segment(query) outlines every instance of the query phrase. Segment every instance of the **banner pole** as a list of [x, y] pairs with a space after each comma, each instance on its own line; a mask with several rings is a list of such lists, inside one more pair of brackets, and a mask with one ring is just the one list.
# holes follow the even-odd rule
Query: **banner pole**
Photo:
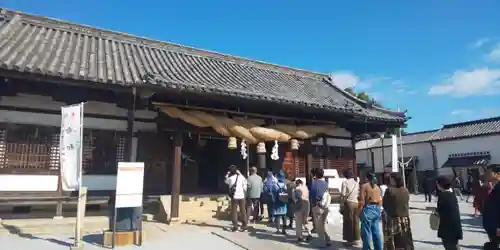
[[83, 145], [83, 136], [84, 106], [83, 102], [78, 105], [80, 105], [80, 116], [79, 136], [77, 160], [78, 180], [78, 194], [77, 213], [75, 233], [75, 237], [74, 248], [77, 249], [82, 249], [83, 247], [81, 240], [82, 238], [83, 219], [85, 211], [85, 207], [86, 201], [82, 200], [86, 198], [86, 189], [84, 192], [82, 189], [82, 174], [83, 170], [82, 168], [83, 148], [82, 143]]

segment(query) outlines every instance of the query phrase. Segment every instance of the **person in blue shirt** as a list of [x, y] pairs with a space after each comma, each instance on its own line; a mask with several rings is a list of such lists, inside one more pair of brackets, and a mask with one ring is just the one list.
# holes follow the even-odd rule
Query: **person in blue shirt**
[[324, 169], [318, 168], [313, 172], [315, 178], [312, 182], [310, 192], [310, 202], [312, 207], [314, 224], [315, 224], [317, 234], [324, 246], [327, 247], [331, 246], [331, 240], [325, 228], [328, 214], [328, 207], [323, 207], [322, 202], [325, 192], [328, 192], [328, 183], [324, 177]]

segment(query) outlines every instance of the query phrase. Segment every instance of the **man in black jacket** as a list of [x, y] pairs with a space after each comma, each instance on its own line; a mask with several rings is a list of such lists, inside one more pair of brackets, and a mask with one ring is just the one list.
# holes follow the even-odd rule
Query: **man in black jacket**
[[493, 250], [494, 249], [498, 249], [500, 242], [500, 213], [497, 211], [500, 211], [500, 165], [495, 164], [488, 166], [487, 177], [492, 181], [493, 187], [485, 202], [484, 208], [483, 219], [483, 226], [490, 240], [489, 245], [494, 246]]

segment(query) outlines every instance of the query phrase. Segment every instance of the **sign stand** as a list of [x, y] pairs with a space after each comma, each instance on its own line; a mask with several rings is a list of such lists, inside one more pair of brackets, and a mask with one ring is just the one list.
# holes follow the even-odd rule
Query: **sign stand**
[[[117, 185], [116, 189], [114, 209], [112, 225], [112, 231], [111, 248], [113, 249], [117, 246], [116, 237], [116, 228], [118, 208], [137, 208], [139, 213], [139, 219], [132, 215], [133, 222], [137, 220], [139, 222], [137, 226], [139, 235], [137, 236], [138, 242], [135, 243], [139, 246], [142, 246], [143, 238], [143, 223], [142, 219], [143, 207], [143, 192], [144, 170], [144, 162], [118, 162], [117, 181]], [[136, 238], [134, 234], [134, 243]]]

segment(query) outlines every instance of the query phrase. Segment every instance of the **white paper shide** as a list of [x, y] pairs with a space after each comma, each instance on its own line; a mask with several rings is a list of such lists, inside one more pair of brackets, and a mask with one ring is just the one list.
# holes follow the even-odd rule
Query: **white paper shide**
[[61, 109], [62, 118], [61, 121], [60, 144], [60, 156], [61, 178], [64, 191], [65, 190], [78, 190], [81, 186], [81, 167], [82, 138], [83, 136], [82, 132], [83, 124], [83, 104], [79, 104], [75, 105], [63, 107]]
[[118, 165], [117, 176], [116, 199], [115, 204], [116, 208], [135, 207], [141, 207], [143, 202], [143, 193], [144, 171], [144, 162], [119, 162]]

